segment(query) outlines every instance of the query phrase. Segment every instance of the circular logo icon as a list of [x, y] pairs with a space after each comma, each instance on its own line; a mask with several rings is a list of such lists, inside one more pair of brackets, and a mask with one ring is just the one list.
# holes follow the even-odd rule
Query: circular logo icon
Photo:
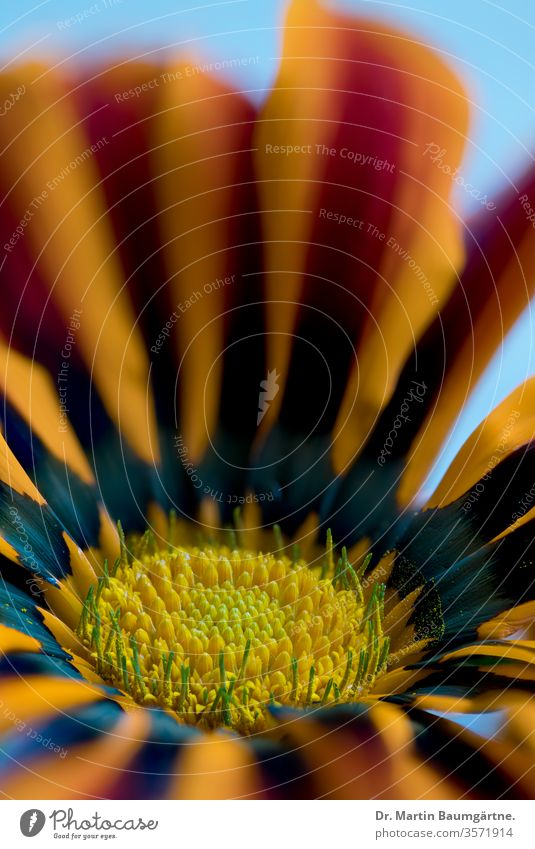
[[46, 821], [45, 815], [41, 810], [35, 809], [29, 809], [23, 813], [20, 819], [20, 828], [23, 835], [27, 837], [32, 837], [40, 833], [44, 826]]

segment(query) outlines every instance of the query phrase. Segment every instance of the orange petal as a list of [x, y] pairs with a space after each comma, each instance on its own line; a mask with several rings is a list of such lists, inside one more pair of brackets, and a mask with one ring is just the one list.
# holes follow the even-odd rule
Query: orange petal
[[167, 300], [170, 306], [162, 340], [153, 339], [156, 355], [160, 341], [176, 346], [179, 359], [179, 388], [181, 404], [181, 428], [189, 459], [195, 462], [199, 460], [216, 425], [221, 382], [225, 311], [235, 301], [240, 283], [238, 245], [247, 239], [250, 215], [255, 212], [251, 184], [251, 140], [253, 108], [245, 99], [226, 85], [204, 73], [188, 74], [189, 63], [184, 60], [166, 66], [161, 76], [157, 114], [152, 125], [152, 156], [156, 190], [161, 209], [158, 219], [168, 280]]
[[37, 652], [41, 649], [39, 641], [28, 634], [24, 633], [0, 623], [0, 655], [5, 655], [14, 651], [22, 651]]
[[113, 790], [144, 740], [149, 723], [147, 711], [135, 711], [127, 714], [122, 714], [113, 729], [113, 733], [102, 733], [100, 737], [87, 743], [71, 746], [60, 753], [49, 752], [32, 760], [30, 769], [20, 764], [13, 767], [3, 787], [5, 794], [14, 799], [36, 798], [53, 800], [60, 797], [69, 799], [102, 798], [113, 797]]
[[230, 735], [217, 734], [211, 735], [206, 734], [197, 742], [193, 742], [184, 749], [180, 757], [179, 766], [180, 774], [170, 788], [167, 798], [212, 800], [217, 799], [235, 799], [257, 797], [261, 792], [261, 780], [258, 766], [246, 741]]
[[512, 392], [474, 431], [461, 448], [426, 506], [430, 507], [443, 506], [453, 501], [469, 490], [479, 481], [488, 474], [513, 451], [529, 443], [535, 437], [535, 378], [531, 378]]
[[[125, 289], [122, 270], [115, 251], [114, 239], [93, 158], [98, 145], [92, 145], [83, 128], [83, 116], [78, 113], [70, 82], [56, 72], [36, 64], [28, 64], [0, 75], [0, 91], [8, 92], [18, 85], [25, 85], [25, 94], [6, 116], [0, 127], [4, 199], [16, 223], [25, 222], [21, 237], [14, 231], [15, 244], [7, 254], [4, 271], [12, 274], [11, 263], [21, 239], [32, 247], [45, 285], [64, 321], [63, 338], [57, 342], [60, 356], [67, 364], [75, 349], [81, 353], [94, 378], [110, 416], [122, 429], [127, 440], [141, 458], [151, 462], [158, 457], [154, 412], [147, 388], [148, 362], [141, 335]], [[69, 322], [74, 318], [78, 324], [73, 342], [66, 343]], [[99, 141], [100, 146], [113, 142], [106, 138]]]

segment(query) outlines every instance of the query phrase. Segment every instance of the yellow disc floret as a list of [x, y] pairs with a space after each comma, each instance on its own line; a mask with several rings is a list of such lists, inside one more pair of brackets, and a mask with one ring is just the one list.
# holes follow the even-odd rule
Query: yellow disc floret
[[211, 727], [224, 724], [244, 733], [260, 731], [269, 724], [269, 706], [280, 703], [297, 707], [316, 706], [357, 699], [366, 693], [388, 661], [389, 642], [382, 629], [384, 584], [374, 584], [365, 599], [361, 578], [363, 567], [357, 572], [348, 562], [345, 549], [335, 565], [330, 534], [324, 563], [311, 569], [300, 557], [251, 551], [230, 545], [174, 546], [159, 549], [150, 533], [127, 549], [125, 545], [111, 573], [106, 568], [96, 587], [90, 589], [78, 630], [101, 676], [125, 692], [138, 703], [171, 709], [180, 721]]

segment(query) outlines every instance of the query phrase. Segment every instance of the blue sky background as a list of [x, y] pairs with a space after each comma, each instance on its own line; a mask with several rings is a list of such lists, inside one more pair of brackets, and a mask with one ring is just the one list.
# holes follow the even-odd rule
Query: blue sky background
[[[462, 171], [481, 192], [492, 192], [519, 174], [535, 153], [535, 2], [529, 0], [412, 0], [409, 4], [377, 0], [325, 0], [326, 5], [351, 9], [363, 15], [400, 24], [445, 53], [465, 78], [472, 96], [474, 113], [471, 142]], [[242, 86], [261, 90], [268, 86], [276, 70], [280, 39], [280, 27], [285, 0], [154, 0], [50, 0], [3, 0], [0, 9], [0, 58], [3, 66], [24, 51], [46, 55], [76, 56], [77, 62], [94, 54], [133, 49], [138, 54], [163, 48], [185, 47], [214, 59], [259, 56], [258, 64], [249, 66], [238, 79]], [[487, 412], [526, 376], [535, 372], [535, 356], [530, 315], [524, 315], [504, 343], [465, 409], [433, 478], [438, 477], [458, 446]], [[458, 202], [467, 213], [471, 211], [466, 193], [459, 189]], [[85, 14], [84, 20], [66, 25], [65, 20], [76, 14]]]

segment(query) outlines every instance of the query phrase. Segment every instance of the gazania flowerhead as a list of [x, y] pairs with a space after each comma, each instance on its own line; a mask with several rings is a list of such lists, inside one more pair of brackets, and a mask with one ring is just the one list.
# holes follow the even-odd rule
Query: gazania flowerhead
[[529, 797], [533, 792], [533, 668], [533, 435], [534, 385], [522, 385], [471, 435], [433, 495], [424, 502], [418, 494], [459, 410], [499, 341], [526, 303], [535, 274], [532, 227], [519, 196], [535, 198], [532, 174], [465, 225], [450, 200], [467, 133], [468, 101], [460, 82], [442, 60], [408, 35], [326, 11], [318, 2], [294, 0], [289, 9], [278, 76], [264, 101], [236, 90], [189, 55], [157, 62], [124, 59], [89, 69], [21, 63], [0, 74], [1, 100], [19, 92], [1, 120], [2, 241], [0, 518], [2, 584], [0, 590], [2, 792], [13, 798], [394, 798]]

